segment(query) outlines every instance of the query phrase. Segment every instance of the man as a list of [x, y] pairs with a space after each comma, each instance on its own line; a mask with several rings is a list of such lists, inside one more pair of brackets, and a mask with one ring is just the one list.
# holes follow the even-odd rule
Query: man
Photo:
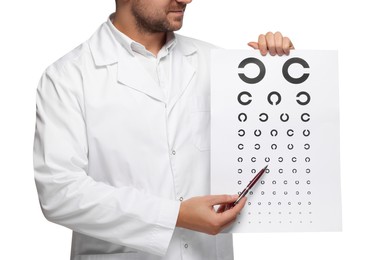
[[[209, 71], [210, 51], [215, 47], [207, 43], [178, 35], [172, 32], [181, 29], [185, 9], [190, 0], [118, 0], [115, 12], [90, 39], [50, 66], [43, 75], [37, 90], [37, 116], [34, 152], [35, 178], [42, 210], [47, 219], [74, 230], [71, 259], [141, 259], [145, 260], [166, 259], [233, 259], [232, 235], [217, 234], [234, 221], [246, 202], [245, 198], [229, 210], [227, 205], [235, 201], [238, 195], [210, 195], [209, 145], [210, 141], [210, 92]], [[248, 44], [263, 54], [279, 55], [288, 54], [292, 46], [290, 40], [279, 33], [269, 33]]]

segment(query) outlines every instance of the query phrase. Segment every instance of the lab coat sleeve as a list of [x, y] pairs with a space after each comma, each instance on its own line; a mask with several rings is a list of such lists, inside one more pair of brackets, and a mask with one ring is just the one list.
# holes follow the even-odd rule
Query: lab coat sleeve
[[161, 255], [165, 254], [174, 231], [177, 219], [180, 203], [176, 201], [161, 198], [147, 194], [129, 186], [121, 187], [115, 187], [96, 181], [87, 174], [88, 160], [88, 149], [86, 133], [84, 101], [82, 91], [80, 91], [80, 76], [71, 76], [76, 73], [74, 67], [63, 76], [57, 69], [47, 69], [40, 81], [37, 90], [36, 124], [34, 146], [34, 161], [35, 179], [42, 211], [48, 220], [89, 236], [154, 254]]

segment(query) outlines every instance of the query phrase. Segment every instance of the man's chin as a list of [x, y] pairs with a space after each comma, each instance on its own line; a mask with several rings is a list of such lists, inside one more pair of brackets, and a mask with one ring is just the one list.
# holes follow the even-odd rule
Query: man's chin
[[176, 23], [172, 24], [170, 28], [171, 30], [169, 31], [177, 31], [181, 29], [183, 25], [183, 24], [181, 21], [180, 23]]

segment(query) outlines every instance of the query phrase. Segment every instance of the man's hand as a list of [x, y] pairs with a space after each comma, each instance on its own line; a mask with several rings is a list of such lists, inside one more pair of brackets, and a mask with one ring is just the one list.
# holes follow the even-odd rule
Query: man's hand
[[[176, 226], [201, 232], [206, 233], [211, 235], [215, 235], [234, 222], [238, 214], [242, 209], [246, 202], [246, 198], [244, 198], [235, 206], [231, 208], [229, 205], [237, 200], [238, 195], [210, 195], [208, 196], [196, 197], [183, 201], [180, 207], [179, 214]], [[215, 205], [221, 205], [216, 212], [214, 208]]]
[[288, 37], [283, 37], [281, 33], [277, 32], [273, 34], [272, 32], [268, 32], [266, 35], [261, 34], [258, 39], [258, 42], [249, 42], [248, 45], [253, 48], [255, 49], [259, 49], [261, 54], [265, 56], [268, 52], [273, 56], [277, 54], [281, 56], [284, 54], [289, 55], [290, 51], [290, 50], [294, 49], [294, 47], [291, 41]]

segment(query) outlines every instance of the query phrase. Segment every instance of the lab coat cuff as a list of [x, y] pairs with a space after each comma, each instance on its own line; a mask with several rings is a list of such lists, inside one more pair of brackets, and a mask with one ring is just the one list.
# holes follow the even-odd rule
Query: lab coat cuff
[[155, 227], [151, 236], [151, 243], [155, 249], [155, 250], [158, 255], [164, 256], [167, 251], [172, 237], [175, 229], [179, 212], [180, 206], [180, 202], [175, 201], [171, 200], [166, 200], [161, 204], [160, 211], [158, 217], [157, 224]]

